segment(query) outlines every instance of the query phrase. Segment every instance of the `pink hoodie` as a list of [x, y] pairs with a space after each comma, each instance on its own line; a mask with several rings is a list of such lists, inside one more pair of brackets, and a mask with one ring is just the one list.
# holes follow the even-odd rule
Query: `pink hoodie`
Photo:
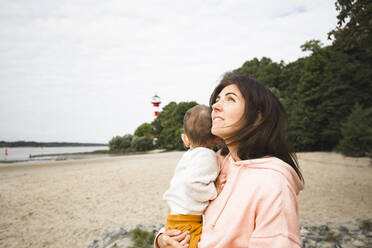
[[298, 212], [297, 195], [303, 188], [303, 184], [292, 167], [276, 157], [267, 157], [256, 159], [235, 162], [230, 155], [224, 157], [217, 153], [221, 165], [221, 174], [227, 175], [227, 181], [221, 193], [209, 205], [204, 214], [204, 220], [201, 238], [199, 243], [198, 248], [238, 248], [242, 247], [255, 248], [284, 248], [301, 247], [301, 244], [298, 221]]
[[221, 247], [238, 248], [238, 247], [261, 248], [271, 247], [280, 248], [301, 247], [301, 244], [298, 221], [298, 212], [297, 195], [303, 188], [303, 184], [292, 167], [276, 157], [267, 157], [256, 159], [235, 162], [229, 154], [225, 157], [219, 156], [220, 161], [222, 162], [221, 173], [227, 175], [227, 181], [222, 191], [216, 199], [211, 202], [204, 214], [204, 222], [199, 248], [217, 248]]

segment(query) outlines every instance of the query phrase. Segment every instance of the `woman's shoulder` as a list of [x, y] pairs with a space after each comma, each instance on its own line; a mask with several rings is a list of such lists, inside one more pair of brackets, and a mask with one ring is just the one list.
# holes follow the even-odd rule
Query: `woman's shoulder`
[[254, 168], [250, 168], [242, 167], [239, 174], [240, 182], [250, 185], [252, 188], [252, 186], [263, 189], [273, 190], [277, 190], [281, 188], [285, 185], [286, 185], [286, 181], [282, 174], [276, 171], [268, 169]]
[[272, 181], [272, 183], [283, 183], [295, 181], [298, 182], [298, 176], [292, 167], [280, 159], [275, 157], [270, 157], [266, 157], [235, 162], [236, 165], [242, 167], [247, 176], [254, 175], [254, 177], [258, 177], [264, 179]]
[[261, 164], [257, 162], [250, 166], [248, 165], [241, 165], [239, 178], [238, 181], [239, 187], [242, 187], [248, 189], [253, 192], [258, 198], [263, 199], [269, 199], [277, 197], [283, 197], [286, 199], [291, 199], [297, 195], [303, 188], [303, 185], [296, 175], [293, 175], [284, 168], [279, 167], [279, 169], [276, 167], [280, 166], [280, 160], [277, 165], [274, 160], [274, 165], [267, 166], [267, 163]]
[[236, 162], [234, 164], [238, 167], [239, 173], [239, 181], [240, 183], [249, 185], [251, 187], [257, 188], [261, 191], [265, 191], [276, 192], [280, 191], [287, 186], [292, 179], [290, 174], [289, 176], [285, 169], [283, 169], [281, 164], [277, 160], [276, 158], [263, 158], [259, 159], [255, 159]]

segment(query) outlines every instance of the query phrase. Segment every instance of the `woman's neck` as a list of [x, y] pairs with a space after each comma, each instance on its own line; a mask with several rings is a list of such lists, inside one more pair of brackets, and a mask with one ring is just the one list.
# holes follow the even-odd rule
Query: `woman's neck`
[[230, 154], [234, 161], [241, 161], [241, 160], [238, 155], [238, 145], [230, 145], [226, 146], [228, 147]]

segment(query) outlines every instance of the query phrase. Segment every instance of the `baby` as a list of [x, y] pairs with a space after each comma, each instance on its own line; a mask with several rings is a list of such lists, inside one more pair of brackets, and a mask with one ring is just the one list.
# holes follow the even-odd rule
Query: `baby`
[[186, 147], [190, 148], [182, 157], [177, 165], [168, 190], [164, 193], [163, 198], [167, 202], [170, 209], [170, 213], [167, 218], [167, 221], [165, 226], [166, 230], [172, 229], [176, 229], [183, 232], [188, 230], [190, 233], [190, 248], [196, 248], [200, 238], [202, 227], [202, 217], [203, 213], [210, 201], [217, 197], [217, 191], [214, 182], [219, 174], [219, 168], [215, 152], [211, 149], [216, 143], [217, 138], [211, 134], [211, 112], [210, 108], [204, 105], [196, 105], [188, 110], [184, 117], [184, 132], [181, 137]]

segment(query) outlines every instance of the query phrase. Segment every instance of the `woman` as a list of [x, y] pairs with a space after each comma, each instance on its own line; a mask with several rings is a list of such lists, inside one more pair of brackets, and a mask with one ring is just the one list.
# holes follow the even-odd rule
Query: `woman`
[[[211, 95], [210, 104], [212, 111], [212, 133], [224, 140], [225, 145], [218, 154], [221, 166], [219, 184], [224, 186], [222, 191], [216, 199], [211, 202], [204, 214], [203, 230], [198, 248], [237, 247], [301, 247], [298, 219], [297, 195], [303, 188], [303, 178], [299, 169], [295, 156], [288, 143], [287, 136], [287, 122], [286, 113], [281, 103], [263, 84], [246, 76], [235, 73], [229, 73], [222, 80]], [[186, 247], [189, 238], [187, 233], [180, 233], [175, 230], [171, 230], [159, 235], [154, 244], [160, 248], [169, 247]]]

